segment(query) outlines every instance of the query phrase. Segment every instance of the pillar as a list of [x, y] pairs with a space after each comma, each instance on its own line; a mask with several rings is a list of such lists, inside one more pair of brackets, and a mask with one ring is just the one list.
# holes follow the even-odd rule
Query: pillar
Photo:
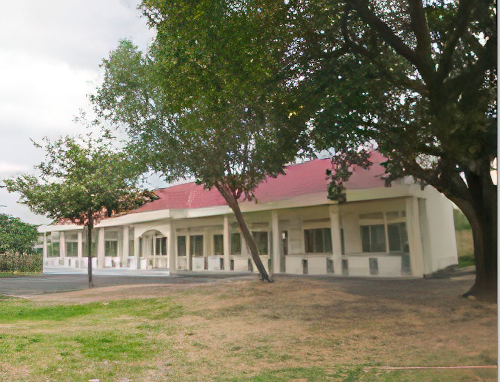
[[139, 269], [140, 266], [139, 261], [140, 250], [139, 245], [141, 241], [140, 242], [140, 237], [135, 234], [135, 228], [134, 230], [134, 254], [135, 264], [135, 268], [132, 266], [133, 269]]
[[188, 228], [188, 231], [186, 235], [186, 269], [188, 270], [192, 270], [191, 264], [190, 241], [190, 233]]
[[83, 256], [83, 231], [78, 231], [77, 235], [78, 239], [77, 251], [79, 262], [80, 264], [80, 260]]
[[406, 225], [408, 236], [410, 256], [411, 271], [413, 276], [422, 277], [424, 274], [424, 267], [421, 234], [419, 218], [418, 203], [418, 197], [410, 197], [406, 199]]
[[272, 239], [272, 252], [271, 257], [272, 255], [272, 273], [279, 273], [281, 268], [281, 252], [280, 245], [281, 241], [279, 227], [278, 210], [273, 210], [271, 217]]
[[97, 255], [97, 259], [98, 265], [97, 263], [97, 268], [104, 268], [105, 264], [105, 235], [104, 228], [99, 228], [98, 238]]
[[130, 234], [128, 225], [123, 227], [122, 238], [122, 245], [121, 258], [122, 266], [126, 266], [127, 264], [128, 259], [129, 255], [129, 234]]
[[230, 268], [230, 234], [228, 216], [224, 216], [223, 227], [223, 252], [224, 270], [229, 272]]
[[171, 220], [169, 228], [168, 245], [167, 253], [168, 255], [168, 263], [169, 273], [171, 274], [175, 274], [177, 270], [176, 264], [177, 264], [176, 238], [175, 235], [175, 227], [172, 220]]
[[341, 234], [340, 219], [339, 204], [335, 204], [329, 206], [330, 218], [330, 223], [332, 242], [332, 254], [334, 270], [335, 275], [342, 275], [342, 265]]
[[65, 234], [62, 230], [62, 232], [60, 232], [59, 242], [60, 254], [61, 259], [66, 257], [66, 245], [65, 238]]
[[42, 265], [42, 273], [44, 273], [45, 263], [45, 262], [48, 257], [48, 246], [47, 237], [47, 233], [44, 233], [43, 236], [43, 247], [42, 254], [43, 258]]

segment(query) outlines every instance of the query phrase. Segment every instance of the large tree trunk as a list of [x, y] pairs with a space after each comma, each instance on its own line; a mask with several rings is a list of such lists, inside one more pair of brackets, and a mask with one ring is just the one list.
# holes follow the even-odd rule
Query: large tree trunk
[[91, 252], [92, 240], [93, 218], [92, 214], [93, 216], [92, 210], [87, 211], [87, 246], [88, 268], [88, 275], [89, 287], [93, 287], [92, 276], [92, 261]]
[[221, 186], [217, 185], [216, 187], [228, 204], [233, 211], [241, 231], [250, 250], [252, 258], [263, 280], [267, 280], [269, 282], [274, 282], [270, 278], [260, 258], [257, 246], [255, 240], [248, 227], [241, 211], [237, 200], [231, 192], [225, 189]]
[[463, 297], [472, 296], [484, 300], [496, 301], [497, 297], [497, 186], [492, 184], [488, 166], [481, 171], [472, 173], [466, 173], [467, 184], [471, 195], [471, 201], [461, 200], [457, 200], [456, 203], [468, 219], [471, 225], [473, 236], [475, 265], [476, 267], [476, 277], [475, 282], [471, 289]]

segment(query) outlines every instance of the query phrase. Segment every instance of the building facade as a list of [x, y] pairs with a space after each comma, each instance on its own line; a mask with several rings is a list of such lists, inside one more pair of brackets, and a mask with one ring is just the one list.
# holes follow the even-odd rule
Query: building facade
[[[370, 160], [375, 164], [368, 170], [354, 167], [352, 176], [346, 184], [346, 202], [340, 204], [327, 199], [325, 170], [331, 166], [330, 160], [316, 160], [286, 167], [286, 174], [262, 183], [255, 192], [258, 202], [241, 202], [240, 207], [257, 244], [264, 265], [273, 273], [389, 277], [413, 276], [420, 277], [457, 263], [457, 257], [452, 204], [434, 188], [428, 186], [423, 189], [409, 179], [400, 180], [386, 188], [381, 177], [385, 169], [380, 165], [384, 158], [374, 152]], [[203, 271], [256, 271], [255, 267], [232, 212], [216, 189], [208, 191], [192, 182], [157, 190], [159, 199], [127, 214], [102, 220], [95, 226], [92, 248], [94, 268], [167, 269], [172, 273], [182, 270]], [[87, 268], [86, 235], [82, 226], [53, 225], [39, 228], [43, 238], [44, 268]]]

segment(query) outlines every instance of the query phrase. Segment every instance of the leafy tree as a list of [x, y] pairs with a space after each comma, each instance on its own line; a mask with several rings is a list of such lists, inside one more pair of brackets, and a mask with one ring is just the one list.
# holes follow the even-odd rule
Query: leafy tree
[[[464, 212], [472, 226], [476, 267], [476, 282], [468, 293], [483, 298], [497, 293], [497, 187], [492, 181], [490, 170], [497, 153], [497, 5], [495, 0], [408, 0], [404, 1], [333, 0], [271, 2], [262, 0], [178, 1], [144, 0], [141, 8], [158, 32], [156, 48], [161, 54], [152, 54], [151, 59], [159, 70], [151, 76], [167, 91], [162, 96], [179, 102], [184, 108], [174, 108], [177, 117], [195, 115], [195, 110], [206, 119], [211, 114], [201, 108], [200, 99], [214, 106], [208, 111], [225, 118], [217, 107], [219, 101], [225, 105], [242, 93], [253, 102], [257, 97], [271, 123], [276, 121], [277, 139], [285, 147], [298, 138], [309, 136], [317, 149], [332, 149], [347, 161], [335, 160], [334, 167], [340, 171], [330, 189], [341, 198], [341, 183], [349, 176], [348, 165], [352, 163], [370, 165], [363, 147], [373, 145], [386, 157], [387, 181], [409, 175], [422, 184], [430, 184], [450, 199]], [[151, 105], [142, 101], [144, 109]]]
[[0, 254], [13, 254], [17, 253], [22, 254], [34, 254], [34, 245], [36, 242], [38, 237], [37, 226], [24, 222], [19, 218], [0, 213]]
[[318, 149], [333, 147], [338, 153], [355, 152], [361, 145], [374, 144], [386, 157], [387, 181], [410, 175], [423, 184], [430, 184], [454, 202], [466, 215], [473, 229], [476, 270], [476, 282], [468, 293], [481, 297], [497, 296], [497, 186], [493, 183], [490, 170], [497, 153], [497, 44], [496, 1], [425, 1], [421, 0], [389, 1], [352, 0], [316, 3], [314, 8], [301, 1], [291, 2], [291, 19], [287, 23], [300, 42], [300, 48], [290, 52], [287, 77], [302, 77], [297, 92], [321, 94], [314, 114], [315, 144]]
[[92, 287], [92, 267], [91, 254], [92, 232], [94, 225], [99, 219], [121, 211], [136, 208], [148, 201], [156, 199], [156, 195], [148, 191], [137, 188], [141, 169], [130, 161], [126, 153], [114, 150], [110, 137], [102, 137], [95, 139], [90, 134], [85, 137], [63, 137], [52, 142], [45, 138], [45, 147], [35, 144], [40, 148], [45, 148], [46, 160], [34, 167], [39, 171], [38, 175], [25, 174], [12, 179], [4, 179], [4, 184], [9, 192], [17, 192], [21, 195], [20, 202], [27, 205], [34, 213], [43, 214], [57, 222], [70, 222], [80, 225], [84, 225], [87, 229], [88, 268], [89, 286]]
[[[175, 2], [143, 1], [142, 10], [158, 33], [147, 54], [142, 53], [129, 41], [121, 41], [119, 46], [103, 64], [105, 71], [104, 82], [92, 99], [100, 116], [119, 124], [124, 124], [132, 140], [129, 148], [152, 169], [164, 174], [167, 180], [192, 177], [207, 189], [216, 188], [222, 195], [233, 212], [262, 278], [271, 281], [260, 259], [257, 246], [239, 208], [238, 200], [255, 200], [253, 190], [268, 176], [274, 177], [283, 172], [283, 166], [295, 157], [298, 145], [296, 139], [283, 139], [288, 132], [283, 127], [290, 123], [283, 104], [272, 100], [277, 94], [286, 99], [287, 87], [276, 88], [277, 81], [272, 81], [268, 68], [275, 66], [277, 53], [270, 46], [269, 41], [258, 34], [260, 24], [243, 14], [239, 17], [228, 17], [234, 14], [232, 4], [201, 2], [196, 5], [182, 1]], [[264, 21], [263, 15], [259, 14], [257, 19]], [[287, 142], [280, 146], [277, 142]]]

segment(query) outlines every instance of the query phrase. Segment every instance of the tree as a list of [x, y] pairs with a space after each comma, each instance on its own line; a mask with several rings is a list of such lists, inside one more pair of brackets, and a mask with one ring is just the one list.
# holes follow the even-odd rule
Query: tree
[[[142, 169], [133, 163], [124, 152], [116, 151], [112, 146], [111, 137], [102, 137], [95, 139], [90, 134], [85, 137], [63, 137], [52, 142], [45, 138], [45, 161], [34, 167], [40, 172], [38, 176], [26, 174], [2, 181], [9, 192], [19, 192], [20, 202], [27, 205], [34, 213], [43, 214], [57, 222], [70, 222], [85, 226], [87, 230], [87, 249], [89, 286], [92, 287], [92, 267], [91, 254], [92, 232], [95, 223], [101, 218], [123, 211], [136, 208], [150, 200], [158, 199], [155, 194], [146, 190], [141, 190], [137, 186]], [[35, 144], [39, 149], [43, 146]]]
[[30, 254], [34, 253], [34, 245], [36, 242], [38, 237], [37, 226], [24, 222], [18, 218], [4, 214], [0, 214], [0, 254], [13, 254], [17, 253], [22, 254]]
[[[465, 295], [496, 298], [497, 284], [497, 186], [493, 183], [490, 171], [497, 156], [497, 9], [495, 0], [470, 0], [440, 1], [436, 0], [378, 1], [361, 0], [308, 2], [300, 0], [291, 0], [287, 3], [289, 10], [285, 19], [274, 18], [274, 23], [282, 26], [295, 36], [296, 45], [290, 46], [286, 40], [282, 44], [288, 47], [284, 65], [278, 71], [284, 80], [297, 79], [294, 88], [305, 104], [311, 103], [314, 143], [317, 149], [333, 148], [335, 152], [353, 159], [355, 153], [367, 153], [359, 148], [370, 143], [388, 159], [385, 164], [388, 181], [408, 175], [423, 184], [431, 185], [444, 194], [462, 210], [470, 222], [473, 230], [476, 277], [474, 285]], [[340, 171], [343, 176], [335, 177], [331, 189], [338, 191], [337, 184], [345, 179], [346, 172]], [[357, 162], [369, 165], [368, 161], [358, 157]]]
[[[178, 68], [179, 72], [159, 71], [157, 78], [162, 85], [171, 83], [189, 85], [177, 94], [189, 111], [198, 106], [193, 100], [200, 100], [198, 86], [214, 90], [203, 94], [218, 101], [220, 94], [227, 94], [227, 101], [242, 82], [232, 82], [238, 72], [249, 76], [249, 83], [257, 86], [242, 87], [248, 97], [259, 95], [260, 104], [269, 106], [269, 117], [282, 123], [288, 122], [287, 130], [277, 123], [278, 137], [285, 146], [308, 135], [317, 149], [331, 149], [355, 163], [369, 165], [365, 151], [359, 149], [372, 144], [386, 157], [387, 181], [410, 175], [423, 185], [432, 185], [450, 199], [464, 212], [472, 226], [476, 267], [476, 282], [467, 294], [482, 297], [495, 296], [497, 289], [497, 188], [490, 175], [491, 165], [497, 157], [497, 6], [495, 0], [409, 0], [405, 1], [333, 0], [271, 2], [262, 0], [236, 0], [173, 2], [145, 0], [141, 7], [153, 26], [158, 26], [159, 47], [172, 53], [166, 55], [165, 66]], [[347, 161], [340, 167], [342, 176], [335, 177], [331, 190], [338, 190], [337, 185], [349, 174]], [[221, 81], [203, 82], [212, 74]], [[219, 86], [228, 82], [236, 86]], [[193, 76], [201, 81], [189, 81]], [[258, 48], [252, 51], [253, 42]]]
[[[263, 279], [271, 281], [260, 259], [257, 246], [240, 210], [238, 200], [255, 200], [253, 190], [268, 176], [275, 177], [283, 172], [284, 165], [296, 157], [298, 140], [285, 140], [281, 134], [289, 134], [283, 127], [290, 119], [272, 110], [284, 108], [281, 103], [271, 102], [275, 94], [286, 94], [287, 88], [272, 88], [279, 83], [270, 80], [269, 68], [275, 66], [276, 52], [269, 48], [268, 40], [260, 38], [255, 20], [245, 16], [233, 17], [232, 5], [221, 2], [177, 2], [143, 1], [142, 11], [158, 33], [147, 54], [143, 54], [129, 41], [123, 41], [103, 64], [105, 72], [104, 83], [91, 98], [99, 115], [117, 124], [124, 124], [132, 139], [129, 148], [151, 168], [164, 174], [167, 180], [192, 177], [207, 189], [216, 188], [222, 195], [233, 212], [257, 267]], [[276, 144], [287, 141], [286, 146]], [[259, 14], [259, 20], [266, 20]]]

